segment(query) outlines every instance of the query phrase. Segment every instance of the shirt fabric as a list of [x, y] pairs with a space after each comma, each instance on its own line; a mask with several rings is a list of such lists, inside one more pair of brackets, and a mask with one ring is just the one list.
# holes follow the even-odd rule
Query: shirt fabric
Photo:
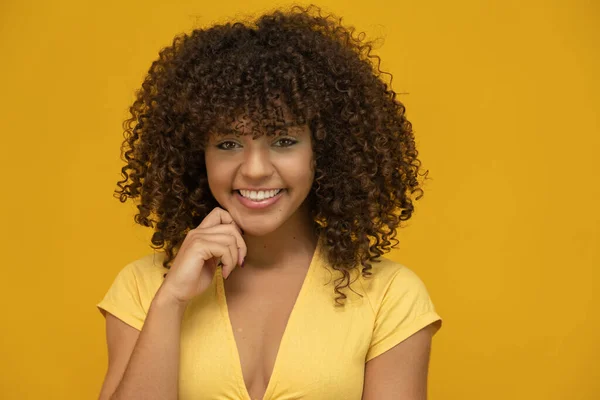
[[[383, 353], [426, 326], [439, 320], [435, 332], [441, 327], [441, 319], [435, 310], [425, 285], [413, 271], [403, 265], [383, 257], [379, 263], [372, 263], [372, 276], [365, 279], [357, 268], [351, 271], [351, 286], [342, 290], [346, 297], [344, 306], [335, 306], [334, 281], [342, 275], [329, 266], [320, 247], [317, 246], [282, 338], [271, 377], [263, 400], [319, 399], [362, 399], [365, 363]], [[241, 365], [228, 312], [221, 268], [218, 268], [208, 289], [190, 302], [185, 312], [181, 328], [179, 400], [220, 399], [251, 400], [244, 383]], [[151, 303], [168, 270], [161, 265], [165, 254], [158, 252], [131, 262], [120, 271], [103, 299], [97, 306], [103, 314], [109, 312], [132, 327], [141, 330]]]

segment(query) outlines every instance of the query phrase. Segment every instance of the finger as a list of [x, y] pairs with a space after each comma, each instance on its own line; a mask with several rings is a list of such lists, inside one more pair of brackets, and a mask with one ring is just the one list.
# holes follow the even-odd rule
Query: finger
[[204, 240], [222, 244], [228, 247], [231, 255], [231, 259], [234, 260], [234, 264], [230, 270], [231, 271], [237, 266], [241, 264], [240, 259], [239, 250], [237, 246], [237, 239], [234, 235], [229, 232], [224, 233], [202, 233], [198, 235], [199, 240]]
[[237, 248], [239, 249], [239, 257], [238, 262], [240, 266], [247, 253], [247, 247], [238, 227], [231, 224], [227, 224], [225, 225], [219, 225], [212, 227], [200, 230], [197, 232], [204, 234], [228, 234], [234, 237], [236, 241]]
[[232, 220], [231, 225], [235, 226], [235, 227], [240, 233], [242, 235], [244, 234], [243, 230], [239, 227], [237, 223], [236, 224], [234, 220], [233, 222]]
[[203, 220], [198, 226], [197, 228], [206, 228], [221, 224], [229, 224], [233, 222], [233, 219], [229, 213], [223, 209], [216, 206]]
[[229, 225], [233, 226], [239, 233], [241, 235], [243, 235], [244, 234], [242, 230], [237, 224], [238, 223], [234, 223], [236, 222], [232, 220], [232, 221]]
[[231, 264], [226, 264], [224, 263], [222, 268], [223, 274], [224, 279], [227, 279], [233, 270], [237, 267], [239, 258], [238, 253], [238, 249], [234, 242], [227, 248], [229, 248], [231, 256], [232, 262]]
[[205, 261], [212, 259], [220, 260], [223, 266], [224, 271], [227, 267], [230, 272], [232, 266], [235, 266], [235, 257], [232, 257], [231, 250], [231, 246], [222, 243], [210, 241], [197, 242], [202, 245], [199, 251], [201, 255]]
[[219, 234], [212, 233], [208, 234], [199, 234], [198, 238], [202, 241], [218, 243], [225, 246], [229, 249], [229, 254], [232, 261], [231, 265], [227, 264], [222, 260], [223, 265], [224, 277], [227, 277], [239, 263], [239, 250], [237, 246], [236, 238], [232, 235], [227, 233]]

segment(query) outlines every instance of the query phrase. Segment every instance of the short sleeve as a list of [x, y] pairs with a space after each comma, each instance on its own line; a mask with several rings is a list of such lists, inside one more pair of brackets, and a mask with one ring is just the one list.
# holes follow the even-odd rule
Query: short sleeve
[[409, 268], [402, 266], [390, 281], [382, 297], [376, 313], [372, 338], [366, 357], [366, 362], [390, 349], [423, 328], [437, 321], [435, 325], [434, 335], [441, 327], [442, 319], [436, 312], [427, 290], [421, 279]]
[[158, 266], [154, 265], [154, 257], [146, 257], [128, 264], [123, 268], [119, 272], [103, 298], [96, 306], [105, 317], [107, 311], [108, 312], [136, 329], [141, 330], [145, 320], [149, 306], [160, 284], [162, 276], [163, 268]]

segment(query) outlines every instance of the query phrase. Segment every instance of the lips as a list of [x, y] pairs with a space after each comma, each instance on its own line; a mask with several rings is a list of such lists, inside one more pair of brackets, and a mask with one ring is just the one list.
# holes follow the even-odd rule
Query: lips
[[272, 197], [266, 198], [261, 200], [248, 198], [241, 195], [240, 190], [235, 190], [235, 198], [243, 205], [247, 208], [252, 209], [263, 209], [269, 207], [277, 202], [282, 196], [285, 192], [285, 189], [281, 189], [279, 192]]
[[250, 199], [254, 201], [259, 201], [267, 199], [273, 197], [279, 193], [283, 189], [276, 189], [254, 190], [243, 189], [239, 189], [238, 192], [244, 197]]

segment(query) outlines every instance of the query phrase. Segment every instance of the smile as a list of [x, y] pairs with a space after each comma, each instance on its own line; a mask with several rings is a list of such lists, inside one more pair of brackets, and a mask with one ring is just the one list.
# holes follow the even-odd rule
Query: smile
[[245, 190], [235, 190], [235, 197], [244, 207], [251, 209], [261, 209], [269, 207], [279, 201], [285, 191], [284, 189], [263, 190], [259, 191]]
[[276, 189], [263, 191], [263, 190], [259, 191], [243, 190], [237, 190], [244, 198], [250, 199], [254, 201], [260, 201], [274, 197], [282, 191], [282, 189]]

